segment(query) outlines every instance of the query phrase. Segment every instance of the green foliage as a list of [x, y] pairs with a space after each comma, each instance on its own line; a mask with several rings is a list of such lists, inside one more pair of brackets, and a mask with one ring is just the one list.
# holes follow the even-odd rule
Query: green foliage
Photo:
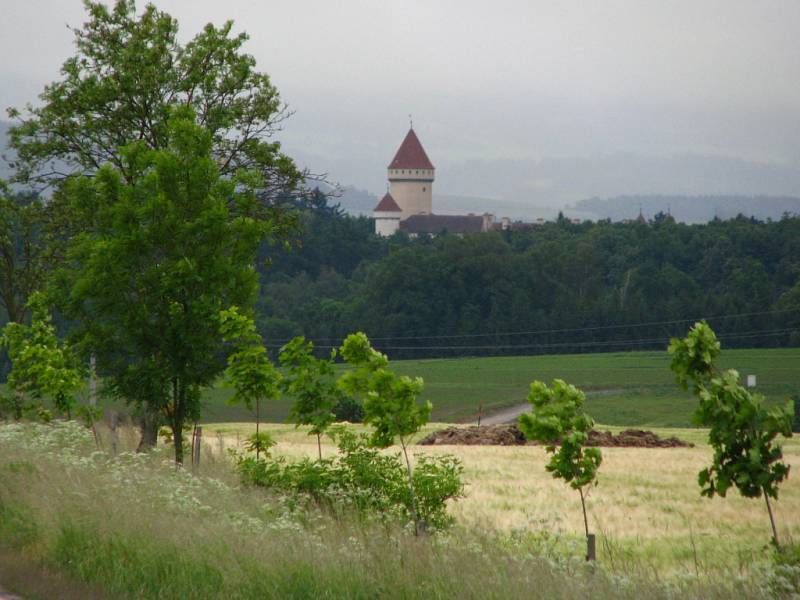
[[709, 442], [714, 450], [712, 465], [699, 473], [702, 494], [711, 497], [716, 493], [724, 497], [730, 486], [735, 486], [744, 497], [758, 497], [763, 493], [777, 499], [779, 483], [788, 475], [789, 467], [781, 461], [783, 455], [780, 446], [773, 443], [778, 435], [791, 436], [791, 408], [778, 406], [767, 409], [763, 406], [763, 396], [752, 393], [739, 384], [739, 375], [734, 369], [718, 373], [713, 362], [720, 352], [720, 345], [713, 331], [704, 323], [696, 323], [683, 340], [673, 339], [668, 347], [672, 357], [672, 369], [679, 383], [685, 387], [690, 380], [693, 384], [699, 403], [694, 415], [695, 424], [709, 428]]
[[343, 395], [334, 406], [333, 411], [336, 421], [341, 422], [359, 423], [363, 422], [364, 413], [362, 404], [354, 397], [347, 395]]
[[173, 429], [176, 461], [183, 461], [182, 426], [199, 418], [201, 388], [213, 385], [225, 367], [219, 351], [223, 336], [220, 312], [232, 306], [251, 307], [259, 280], [253, 265], [259, 244], [274, 231], [274, 222], [258, 217], [256, 191], [263, 183], [254, 173], [239, 172], [233, 179], [222, 179], [212, 152], [212, 135], [195, 124], [195, 116], [185, 109], [176, 109], [166, 125], [170, 142], [166, 150], [151, 150], [139, 142], [121, 149], [125, 174], [107, 164], [94, 177], [69, 180], [61, 196], [84, 229], [70, 240], [68, 258], [54, 282], [66, 315], [75, 322], [74, 333], [85, 352], [97, 355], [97, 369], [111, 395], [160, 413]]
[[794, 417], [792, 427], [792, 433], [800, 433], [800, 394], [796, 394], [793, 398], [794, 412]]
[[[15, 401], [12, 401], [15, 418], [19, 419], [26, 408], [25, 397], [35, 400], [33, 410], [40, 408], [42, 401], [48, 398], [52, 399], [56, 408], [69, 418], [75, 405], [75, 394], [83, 385], [81, 374], [76, 362], [69, 349], [59, 342], [47, 305], [45, 297], [40, 291], [31, 295], [27, 306], [32, 314], [30, 326], [10, 321], [4, 328], [0, 343], [7, 348], [12, 365], [12, 369], [8, 376], [7, 384], [14, 394]], [[47, 413], [38, 413], [40, 417], [45, 417]]]
[[432, 408], [430, 401], [420, 404], [416, 401], [423, 388], [423, 380], [397, 374], [389, 370], [387, 357], [374, 349], [363, 332], [348, 335], [340, 350], [340, 354], [351, 368], [340, 378], [339, 383], [343, 390], [351, 395], [363, 397], [364, 423], [371, 425], [373, 429], [370, 439], [371, 445], [384, 449], [399, 440], [405, 460], [412, 512], [414, 516], [415, 534], [419, 535], [425, 525], [421, 518], [416, 502], [415, 479], [407, 449], [410, 436], [418, 431], [429, 419]]
[[[355, 434], [340, 427], [335, 433], [339, 456], [318, 460], [305, 459], [295, 462], [288, 462], [282, 457], [261, 459], [240, 456], [237, 461], [237, 469], [244, 483], [266, 488], [289, 495], [297, 500], [307, 499], [334, 511], [354, 510], [368, 517], [375, 517], [388, 522], [415, 523], [414, 501], [406, 481], [406, 468], [399, 453], [385, 454], [372, 447], [367, 436]], [[464, 486], [461, 480], [463, 469], [459, 460], [452, 456], [420, 456], [413, 475], [416, 498], [416, 517], [421, 525], [428, 530], [438, 530], [451, 526], [454, 520], [446, 511], [447, 500], [462, 498]]]
[[373, 349], [366, 335], [360, 332], [347, 336], [340, 350], [341, 355], [352, 369], [340, 377], [339, 384], [348, 394], [363, 396], [364, 423], [371, 425], [374, 429], [371, 439], [372, 444], [378, 447], [387, 447], [399, 439], [401, 444], [405, 445], [407, 438], [418, 431], [429, 419], [432, 408], [431, 402], [418, 403], [417, 398], [424, 388], [422, 379], [396, 374], [388, 369], [388, 360], [385, 355]]
[[22, 323], [26, 314], [25, 307], [31, 294], [41, 286], [44, 275], [46, 251], [42, 233], [46, 216], [46, 211], [42, 203], [36, 196], [31, 194], [13, 193], [0, 180], [0, 269], [0, 303], [5, 310], [9, 321]]
[[225, 372], [227, 378], [234, 388], [234, 394], [230, 401], [234, 403], [243, 403], [249, 410], [260, 400], [271, 400], [280, 396], [281, 376], [270, 360], [252, 319], [240, 313], [236, 306], [220, 312], [220, 329], [224, 340], [233, 344], [236, 350], [228, 356], [228, 365]]
[[532, 412], [522, 414], [519, 418], [520, 429], [527, 438], [546, 444], [546, 451], [552, 456], [545, 468], [557, 478], [562, 478], [574, 489], [579, 489], [596, 482], [597, 470], [602, 461], [601, 451], [596, 448], [583, 448], [594, 421], [582, 410], [585, 399], [583, 391], [559, 379], [555, 379], [551, 388], [539, 380], [531, 383], [528, 399], [532, 406]]
[[254, 452], [258, 455], [263, 454], [268, 457], [270, 449], [277, 444], [268, 433], [260, 432], [253, 434], [246, 439], [245, 446], [246, 450], [250, 452]]
[[720, 354], [721, 344], [717, 341], [715, 333], [705, 321], [694, 324], [689, 335], [684, 339], [673, 338], [670, 342], [668, 350], [672, 357], [671, 368], [679, 384], [684, 389], [688, 389], [690, 381], [693, 385], [696, 393], [710, 381], [714, 374], [714, 362]]
[[262, 190], [269, 195], [295, 187], [303, 176], [276, 143], [269, 140], [284, 116], [284, 107], [268, 76], [256, 70], [254, 58], [242, 51], [248, 35], [233, 35], [230, 21], [218, 28], [210, 24], [183, 45], [179, 40], [177, 20], [149, 3], [138, 16], [134, 0], [118, 0], [110, 7], [103, 3], [86, 1], [88, 18], [81, 28], [74, 29], [75, 55], [66, 60], [61, 69], [61, 79], [46, 86], [38, 102], [24, 112], [10, 108], [9, 115], [21, 123], [10, 130], [10, 142], [18, 158], [14, 163], [20, 180], [62, 179], [64, 172], [51, 166], [54, 159], [64, 162], [69, 173], [96, 174], [107, 161], [132, 185], [137, 175], [117, 147], [138, 140], [152, 150], [168, 149], [174, 141], [169, 123], [174, 105], [190, 109], [196, 123], [207, 132], [215, 160], [223, 177], [233, 176], [241, 169], [256, 169], [264, 178]]
[[[259, 306], [259, 326], [279, 340], [303, 333], [308, 340], [339, 339], [353, 331], [366, 331], [372, 339], [396, 337], [383, 342], [382, 349], [396, 359], [464, 356], [575, 353], [661, 349], [664, 337], [680, 331], [664, 322], [694, 319], [699, 315], [741, 315], [724, 321], [727, 347], [798, 347], [800, 334], [794, 332], [800, 323], [800, 245], [800, 217], [762, 223], [741, 218], [704, 224], [667, 223], [648, 225], [602, 222], [562, 226], [549, 222], [531, 229], [458, 236], [444, 235], [431, 239], [379, 238], [355, 216], [333, 216], [317, 210], [305, 223], [301, 247], [289, 252], [271, 251], [270, 276], [275, 284]], [[530, 334], [506, 336], [497, 332], [523, 332]]]
[[309, 434], [321, 435], [336, 419], [335, 408], [344, 395], [337, 385], [334, 370], [335, 351], [326, 359], [316, 358], [313, 354], [313, 344], [301, 336], [293, 339], [281, 348], [279, 359], [284, 370], [283, 391], [294, 400], [289, 417], [298, 425], [310, 425]]
[[698, 479], [702, 495], [713, 497], [716, 493], [724, 497], [731, 486], [735, 486], [742, 496], [753, 498], [764, 495], [772, 527], [774, 544], [778, 547], [778, 536], [769, 498], [778, 498], [778, 485], [789, 475], [789, 466], [782, 461], [783, 455], [781, 447], [775, 441], [778, 435], [791, 437], [792, 412], [790, 404], [765, 409], [763, 396], [749, 391], [739, 383], [739, 374], [736, 370], [717, 371], [712, 360], [719, 354], [720, 345], [711, 329], [703, 323], [696, 323], [683, 340], [672, 340], [669, 347], [672, 358], [672, 369], [679, 383], [685, 387], [688, 380], [694, 381], [694, 392], [698, 399], [698, 406], [694, 414], [695, 424], [709, 429], [708, 440], [714, 451], [711, 465], [699, 472]]

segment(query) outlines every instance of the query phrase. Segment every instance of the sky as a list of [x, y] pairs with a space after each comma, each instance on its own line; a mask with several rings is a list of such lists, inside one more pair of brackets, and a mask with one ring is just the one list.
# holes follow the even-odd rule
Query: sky
[[[287, 152], [314, 172], [327, 172], [330, 179], [380, 194], [385, 187], [385, 169], [413, 118], [414, 127], [438, 170], [434, 193], [479, 197], [507, 204], [556, 205], [590, 196], [641, 193], [756, 193], [800, 195], [800, 3], [796, 0], [605, 0], [601, 1], [475, 0], [294, 0], [288, 3], [241, 0], [155, 0], [155, 4], [178, 19], [185, 41], [209, 21], [219, 24], [230, 18], [251, 37], [246, 48], [269, 75], [294, 113], [279, 136]], [[73, 51], [70, 26], [80, 25], [85, 17], [81, 0], [4, 0], [0, 6], [0, 108], [33, 101], [46, 83], [57, 78], [60, 65]], [[725, 166], [707, 172], [701, 165], [710, 160]], [[652, 168], [635, 169], [642, 160]], [[690, 162], [689, 171], [675, 167]]]

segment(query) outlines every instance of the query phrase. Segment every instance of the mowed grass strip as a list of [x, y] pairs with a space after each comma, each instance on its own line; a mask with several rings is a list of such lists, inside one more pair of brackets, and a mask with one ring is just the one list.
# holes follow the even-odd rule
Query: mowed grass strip
[[[535, 379], [549, 381], [559, 377], [588, 391], [587, 409], [598, 422], [624, 426], [659, 427], [690, 427], [695, 400], [679, 389], [669, 368], [670, 356], [665, 352], [645, 352], [410, 360], [392, 361], [389, 366], [400, 373], [424, 378], [425, 388], [422, 398], [434, 404], [432, 419], [442, 422], [468, 422], [476, 420], [481, 406], [484, 413], [525, 402], [530, 382]], [[769, 402], [781, 402], [800, 392], [800, 349], [738, 349], [723, 351], [720, 367], [737, 369], [743, 378], [750, 373], [757, 376], [757, 390], [765, 395]], [[205, 393], [204, 420], [208, 422], [252, 421], [254, 413], [241, 406], [229, 406], [226, 402], [233, 390], [221, 385]], [[262, 414], [265, 421], [280, 422], [287, 420], [291, 403], [288, 398], [262, 404]]]

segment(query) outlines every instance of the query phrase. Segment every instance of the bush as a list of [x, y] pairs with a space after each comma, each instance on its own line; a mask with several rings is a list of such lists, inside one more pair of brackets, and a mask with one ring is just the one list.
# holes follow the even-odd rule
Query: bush
[[[251, 456], [238, 456], [237, 470], [244, 484], [272, 489], [300, 500], [305, 499], [334, 511], [351, 510], [387, 521], [399, 520], [402, 524], [413, 523], [413, 504], [410, 489], [406, 480], [406, 467], [399, 453], [387, 454], [369, 446], [367, 435], [357, 435], [340, 427], [335, 433], [340, 455], [320, 460], [303, 459], [297, 462], [288, 462], [282, 457], [255, 458]], [[464, 486], [461, 477], [464, 468], [456, 457], [444, 455], [436, 457], [420, 456], [413, 474], [413, 482], [417, 497], [417, 516], [428, 530], [444, 529], [452, 525], [453, 519], [446, 511], [447, 500], [463, 497]]]
[[343, 396], [334, 407], [333, 411], [336, 421], [340, 422], [359, 423], [363, 422], [364, 413], [362, 404], [356, 398], [349, 396]]

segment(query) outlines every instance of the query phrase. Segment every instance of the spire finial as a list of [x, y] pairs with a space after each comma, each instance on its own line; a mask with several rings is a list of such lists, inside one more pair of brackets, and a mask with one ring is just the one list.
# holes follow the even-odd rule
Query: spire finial
[[408, 114], [409, 118], [410, 129], [413, 129], [413, 123], [412, 114]]

